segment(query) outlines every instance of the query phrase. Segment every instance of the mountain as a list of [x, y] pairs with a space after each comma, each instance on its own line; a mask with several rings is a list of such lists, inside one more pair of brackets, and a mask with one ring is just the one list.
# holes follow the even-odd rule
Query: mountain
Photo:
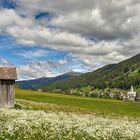
[[132, 85], [139, 87], [140, 87], [140, 54], [137, 55], [124, 61], [120, 62], [116, 64], [111, 64], [98, 69], [92, 72], [86, 73], [79, 76], [78, 77], [74, 76], [68, 78], [60, 81], [54, 82], [50, 84], [45, 87], [44, 86], [45, 90], [60, 89], [65, 91], [66, 90], [73, 88], [80, 88], [86, 86], [91, 86], [94, 88], [96, 88], [103, 89], [108, 87], [113, 88], [128, 89]]
[[64, 75], [75, 76], [79, 76], [83, 74], [79, 72], [70, 71], [70, 72], [63, 74]]
[[59, 81], [69, 78], [73, 76], [80, 76], [81, 74], [81, 73], [70, 71], [72, 72], [65, 73], [65, 74], [54, 77], [48, 77], [50, 78], [46, 77], [43, 77], [36, 79], [31, 80], [19, 81], [16, 82], [16, 85], [21, 88], [26, 89], [35, 89], [42, 88], [42, 87], [57, 81]]

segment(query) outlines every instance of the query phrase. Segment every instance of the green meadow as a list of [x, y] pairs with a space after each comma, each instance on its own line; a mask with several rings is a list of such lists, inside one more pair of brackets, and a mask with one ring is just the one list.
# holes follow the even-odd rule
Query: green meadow
[[[111, 100], [94, 98], [82, 97], [66, 95], [62, 94], [48, 93], [35, 91], [27, 90], [16, 89], [16, 102], [22, 104], [24, 104], [24, 106], [28, 104], [32, 105], [32, 107], [33, 109], [42, 110], [44, 109], [50, 111], [54, 111], [52, 110], [59, 111], [64, 111], [69, 112], [74, 111], [91, 112], [99, 114], [121, 115], [126, 116], [140, 117], [140, 103], [138, 102], [126, 102], [115, 100]], [[33, 106], [34, 103], [34, 108]]]

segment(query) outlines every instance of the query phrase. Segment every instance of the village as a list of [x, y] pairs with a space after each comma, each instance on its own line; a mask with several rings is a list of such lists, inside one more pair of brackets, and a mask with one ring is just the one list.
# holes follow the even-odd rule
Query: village
[[94, 88], [88, 91], [76, 89], [71, 89], [70, 92], [71, 94], [81, 96], [92, 97], [101, 98], [112, 99], [121, 100], [125, 102], [128, 101], [134, 101], [132, 102], [138, 101], [140, 100], [138, 95], [134, 90], [133, 86], [131, 86], [130, 91], [126, 91], [118, 89], [112, 89], [108, 88], [103, 90], [102, 89], [98, 90], [99, 89], [94, 89]]
[[111, 92], [111, 90], [110, 90], [103, 92], [99, 92], [96, 94], [100, 97], [101, 96], [107, 95], [106, 96], [112, 97], [110, 98], [115, 99], [126, 101], [134, 101], [132, 102], [138, 101], [138, 96], [136, 92], [134, 90], [133, 86], [131, 86], [131, 90], [129, 92], [125, 92], [124, 94], [124, 92], [120, 92], [116, 93]]

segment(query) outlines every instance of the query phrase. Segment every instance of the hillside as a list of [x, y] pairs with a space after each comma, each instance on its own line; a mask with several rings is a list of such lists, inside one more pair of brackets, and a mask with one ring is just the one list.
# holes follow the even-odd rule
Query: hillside
[[57, 89], [68, 90], [66, 89], [76, 88], [80, 88], [85, 86], [89, 86], [89, 85], [95, 88], [103, 89], [108, 87], [113, 88], [128, 89], [132, 85], [139, 87], [140, 87], [140, 54], [137, 55], [124, 61], [120, 62], [116, 64], [111, 64], [103, 67], [92, 72], [87, 73], [77, 77], [74, 76], [64, 80], [52, 83], [45, 87], [45, 90]]
[[16, 84], [18, 87], [25, 89], [37, 89], [52, 83], [58, 81], [63, 80], [69, 78], [73, 76], [78, 76], [82, 74], [80, 73], [71, 71], [71, 72], [63, 74], [64, 75], [55, 76], [57, 77], [49, 77], [51, 78], [46, 77], [42, 77], [37, 79], [22, 81], [17, 81]]

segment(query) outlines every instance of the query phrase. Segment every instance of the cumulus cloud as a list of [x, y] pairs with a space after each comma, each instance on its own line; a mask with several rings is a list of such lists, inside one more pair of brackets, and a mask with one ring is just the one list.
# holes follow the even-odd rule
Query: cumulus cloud
[[21, 16], [18, 15], [15, 10], [11, 9], [0, 9], [0, 22], [1, 20], [0, 25], [0, 27], [1, 31], [6, 29], [10, 27], [15, 27], [13, 26], [20, 27], [22, 29], [24, 27], [28, 27], [32, 26], [33, 22], [31, 19], [25, 18]]
[[61, 65], [68, 64], [69, 63], [67, 59], [62, 59], [64, 60], [60, 60], [57, 62]]
[[[123, 48], [121, 44], [119, 44], [119, 41], [105, 41], [95, 42], [90, 40], [85, 37], [81, 36], [78, 34], [74, 34], [58, 30], [43, 28], [45, 27], [35, 26], [37, 28], [24, 28], [22, 31], [20, 27], [12, 27], [7, 29], [7, 32], [11, 35], [17, 39], [17, 43], [29, 45], [40, 45], [40, 46], [49, 48], [57, 51], [66, 52], [76, 57], [81, 60], [81, 61], [86, 62], [87, 58], [93, 58], [93, 56], [97, 56], [99, 55], [104, 56], [102, 55], [107, 55], [113, 51], [116, 52], [120, 52], [121, 54], [121, 51]], [[82, 54], [87, 55], [86, 60], [80, 58], [84, 58], [85, 57], [78, 57], [82, 55], [82, 56], [84, 55]], [[91, 62], [91, 59], [89, 59], [89, 62]], [[27, 56], [25, 52], [24, 57], [25, 55]], [[118, 61], [118, 60], [119, 59], [115, 60]], [[94, 62], [93, 60], [92, 64]], [[88, 56], [91, 55], [90, 57]], [[90, 63], [85, 63], [88, 64]]]
[[[52, 77], [66, 73], [67, 73], [73, 70], [77, 70], [76, 69], [80, 71], [81, 70], [80, 68], [81, 66], [78, 67], [73, 65], [72, 64], [73, 61], [69, 61], [66, 57], [65, 59], [61, 59], [57, 61], [40, 61], [32, 63], [25, 64], [23, 65], [19, 65], [17, 68], [18, 73], [19, 77], [19, 80], [24, 80], [33, 79], [41, 77]], [[70, 66], [66, 67], [63, 65], [68, 64], [69, 62]]]
[[[17, 7], [14, 9], [0, 9], [0, 32], [5, 33], [15, 38], [18, 44], [22, 44], [28, 46], [37, 46], [49, 48], [61, 52], [65, 52], [70, 56], [74, 58], [78, 59], [83, 63], [91, 70], [95, 69], [106, 64], [118, 62], [138, 53], [140, 50], [139, 44], [140, 44], [140, 3], [138, 0], [104, 0], [106, 1], [98, 0], [60, 0], [55, 1], [49, 0], [20, 0], [15, 0]], [[35, 16], [41, 12], [53, 13], [53, 17], [48, 21], [41, 19], [42, 21], [36, 20]], [[36, 57], [43, 55], [43, 52], [38, 52], [34, 53], [28, 52], [21, 56], [27, 57], [28, 55]], [[68, 62], [65, 60], [60, 60], [59, 63], [64, 64]], [[21, 67], [28, 70], [29, 66], [25, 65]], [[26, 72], [22, 72], [23, 76]]]
[[96, 3], [96, 7], [91, 8], [83, 10], [79, 9], [75, 12], [71, 12], [66, 15], [62, 14], [55, 18], [51, 21], [51, 24], [62, 28], [70, 32], [77, 33], [77, 32], [85, 36], [93, 36], [102, 40], [107, 39], [130, 38], [139, 31], [139, 25], [140, 21], [139, 17], [140, 15], [140, 11], [139, 9], [140, 5], [138, 2], [135, 6], [135, 4], [132, 5], [131, 2], [126, 0], [120, 1], [112, 0], [114, 1], [108, 0], [104, 1], [100, 1]]
[[73, 34], [57, 30], [45, 28], [39, 26], [35, 26], [32, 28], [23, 28], [22, 31], [20, 27], [12, 27], [7, 29], [7, 32], [11, 35], [16, 38], [18, 43], [26, 44], [31, 45], [38, 44], [43, 46], [52, 45], [50, 46], [56, 45], [60, 46], [59, 45], [63, 46], [66, 45], [70, 46], [70, 45], [79, 47], [81, 46], [85, 46], [89, 44], [91, 42], [89, 42], [84, 38], [77, 34]]
[[57, 75], [52, 71], [55, 71], [55, 66], [56, 68], [55, 64], [51, 63], [53, 62], [45, 61], [44, 62], [42, 61], [34, 63], [31, 64], [21, 65], [18, 67], [18, 74], [20, 78], [20, 80], [31, 79], [37, 78], [40, 77], [52, 77]]
[[[51, 24], [62, 28], [70, 32], [78, 32], [84, 35], [93, 35], [100, 38], [105, 39], [103, 38], [130, 37], [132, 33], [136, 32], [139, 27], [140, 5], [139, 1], [135, 0], [108, 0], [104, 1], [100, 0], [99, 1], [93, 0], [76, 0], [78, 1], [70, 0], [59, 0], [54, 2], [51, 0], [30, 1], [26, 0], [19, 1], [17, 0], [17, 4], [18, 6], [17, 10], [20, 14], [20, 11], [25, 11], [25, 15], [34, 15], [34, 13], [36, 13], [40, 11], [49, 11], [55, 13], [56, 15]], [[28, 10], [21, 10], [21, 8], [24, 9], [26, 8]]]
[[14, 54], [20, 56], [31, 59], [35, 58], [40, 57], [46, 56], [48, 52], [44, 50], [38, 50], [34, 51], [29, 51], [17, 52]]

